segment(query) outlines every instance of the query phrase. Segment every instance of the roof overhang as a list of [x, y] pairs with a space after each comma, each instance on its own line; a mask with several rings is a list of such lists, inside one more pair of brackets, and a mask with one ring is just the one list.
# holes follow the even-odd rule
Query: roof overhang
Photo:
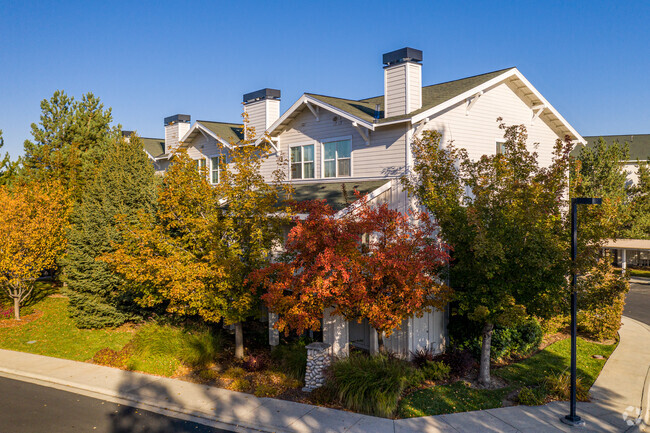
[[[272, 137], [282, 132], [287, 125], [300, 113], [305, 109], [310, 109], [309, 105], [318, 107], [327, 110], [351, 121], [361, 127], [374, 131], [376, 125], [366, 121], [345, 111], [324, 102], [307, 94], [303, 94], [278, 120], [271, 125], [267, 131], [268, 135]], [[260, 142], [262, 138], [257, 140], [256, 144]]]
[[180, 147], [189, 147], [191, 142], [198, 136], [201, 135], [207, 138], [210, 137], [219, 142], [229, 149], [232, 149], [233, 145], [226, 140], [215, 134], [205, 126], [200, 123], [200, 121], [196, 121], [187, 133], [179, 140], [180, 144]]
[[[531, 99], [536, 101], [531, 108], [542, 107], [548, 114], [545, 113], [547, 122], [548, 120], [554, 128], [561, 130], [569, 135], [573, 140], [586, 145], [586, 140], [581, 136], [519, 71], [515, 67], [488, 81], [442, 103], [414, 116], [410, 119], [413, 124], [428, 120], [445, 110], [465, 101], [470, 98], [488, 89], [509, 79], [513, 80], [519, 91]], [[540, 112], [535, 115], [539, 117]], [[390, 124], [386, 123], [380, 126]]]

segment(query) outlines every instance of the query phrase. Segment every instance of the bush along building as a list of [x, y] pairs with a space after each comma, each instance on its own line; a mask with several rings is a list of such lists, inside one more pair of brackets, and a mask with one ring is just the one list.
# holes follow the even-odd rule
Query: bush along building
[[[269, 177], [277, 167], [276, 159], [282, 155], [288, 157], [287, 177], [294, 187], [296, 200], [325, 199], [337, 210], [343, 210], [354, 202], [354, 190], [369, 194], [371, 203], [386, 203], [392, 208], [404, 212], [416, 205], [400, 182], [400, 177], [408, 173], [413, 164], [411, 142], [426, 130], [438, 130], [442, 135], [442, 144], [451, 141], [467, 150], [471, 159], [501, 151], [504, 140], [497, 118], [501, 117], [506, 124], [524, 124], [528, 130], [528, 144], [536, 147], [541, 164], [550, 164], [555, 141], [566, 136], [582, 144], [584, 140], [576, 131], [520, 72], [514, 67], [432, 85], [422, 86], [423, 52], [412, 48], [403, 48], [383, 55], [384, 94], [359, 100], [311, 93], [305, 93], [284, 112], [280, 111], [281, 91], [274, 89], [264, 89], [244, 95], [243, 102], [250, 126], [255, 126], [255, 137], [245, 137], [256, 141], [270, 140], [274, 154], [263, 165], [264, 174]], [[219, 182], [219, 164], [228, 162], [228, 146], [235, 145], [244, 138], [243, 124], [199, 120], [190, 126], [190, 115], [179, 115], [165, 118], [165, 135], [164, 146], [159, 140], [149, 145], [155, 152], [148, 151], [158, 170], [164, 171], [171, 152], [179, 146], [186, 148], [199, 167], [206, 167], [212, 183]], [[420, 318], [411, 317], [385, 341], [386, 349], [404, 354], [426, 347], [441, 352], [446, 342], [446, 315], [444, 311], [434, 311]], [[323, 311], [323, 341], [332, 345], [333, 354], [346, 355], [351, 346], [373, 352], [377, 350], [377, 334], [367, 323], [349, 322]], [[270, 342], [278, 342], [276, 332], [270, 328]], [[379, 80], [381, 76], [378, 70], [374, 76]]]

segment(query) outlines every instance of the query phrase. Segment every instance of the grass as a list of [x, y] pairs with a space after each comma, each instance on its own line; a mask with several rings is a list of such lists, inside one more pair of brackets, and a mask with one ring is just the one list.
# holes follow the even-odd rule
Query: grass
[[[507, 386], [500, 389], [486, 390], [471, 388], [461, 381], [446, 385], [440, 385], [415, 391], [403, 399], [400, 404], [400, 416], [405, 417], [425, 416], [502, 407], [504, 398], [509, 394], [524, 387], [538, 387], [544, 385], [548, 378], [553, 375], [560, 375], [568, 368], [570, 361], [570, 339], [565, 339], [555, 343], [529, 358], [514, 364], [493, 370], [493, 375], [502, 378], [508, 382]], [[578, 355], [577, 362], [579, 375], [587, 387], [591, 387], [616, 345], [606, 345], [588, 342], [579, 338], [577, 343]], [[605, 359], [594, 359], [591, 355], [601, 355]]]
[[33, 305], [33, 309], [43, 311], [43, 317], [32, 322], [12, 327], [0, 327], [0, 348], [80, 361], [89, 361], [98, 350], [105, 348], [119, 350], [132, 338], [133, 334], [125, 331], [105, 329], [101, 330], [77, 329], [72, 319], [68, 317], [67, 310], [68, 299], [49, 297]]

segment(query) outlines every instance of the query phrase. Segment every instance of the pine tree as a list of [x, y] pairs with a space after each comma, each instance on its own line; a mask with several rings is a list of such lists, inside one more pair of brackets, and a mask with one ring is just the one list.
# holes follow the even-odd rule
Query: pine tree
[[68, 284], [67, 293], [70, 299], [69, 312], [79, 328], [98, 328], [119, 325], [135, 317], [133, 303], [127, 299], [134, 294], [125, 281], [111, 271], [106, 263], [95, 260], [98, 256], [111, 252], [113, 245], [121, 240], [116, 224], [116, 216], [123, 215], [127, 221], [135, 221], [138, 212], [152, 213], [155, 208], [157, 179], [152, 165], [145, 153], [140, 139], [133, 134], [128, 141], [122, 138], [117, 138], [109, 142], [105, 156], [97, 168], [94, 178], [83, 190], [80, 203], [73, 212], [72, 218], [73, 228], [70, 233], [67, 254], [65, 260], [66, 269], [65, 280]]
[[[8, 153], [5, 153], [4, 157], [0, 154], [0, 185], [4, 185], [8, 184], [15, 173], [17, 165], [17, 162], [12, 162]], [[2, 130], [0, 130], [0, 150], [4, 145], [4, 140], [2, 136]]]

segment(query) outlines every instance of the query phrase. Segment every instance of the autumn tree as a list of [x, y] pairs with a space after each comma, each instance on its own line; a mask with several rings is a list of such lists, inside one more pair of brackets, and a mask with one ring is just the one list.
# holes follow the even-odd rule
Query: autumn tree
[[404, 319], [414, 315], [419, 316], [433, 308], [443, 308], [449, 300], [450, 290], [437, 279], [438, 272], [447, 262], [446, 247], [437, 240], [435, 227], [425, 213], [403, 214], [385, 205], [370, 206], [364, 197], [353, 206], [354, 211], [337, 218], [333, 209], [323, 201], [317, 200], [298, 204], [298, 213], [309, 213], [305, 220], [295, 219], [295, 225], [289, 234], [281, 260], [253, 274], [250, 279], [266, 291], [262, 297], [269, 309], [279, 315], [275, 326], [281, 331], [296, 330], [299, 334], [308, 329], [319, 330], [324, 309], [332, 308], [331, 314], [343, 316], [349, 321], [366, 319], [377, 332], [380, 351], [384, 352], [384, 338], [400, 327]]
[[0, 186], [0, 259], [0, 285], [14, 301], [15, 319], [20, 320], [20, 306], [33, 292], [35, 280], [41, 275], [42, 271], [55, 267], [56, 259], [65, 248], [65, 232], [68, 225], [67, 221], [69, 206], [66, 192], [59, 186], [36, 183], [31, 184], [19, 183], [10, 188], [6, 186]]
[[31, 124], [32, 141], [28, 140], [24, 141], [24, 155], [21, 160], [20, 174], [22, 178], [45, 183], [53, 179], [61, 183], [75, 201], [79, 200], [82, 194], [81, 187], [91, 178], [95, 167], [102, 158], [110, 138], [116, 135], [117, 131], [110, 126], [112, 119], [111, 109], [105, 109], [99, 98], [90, 93], [84, 94], [80, 100], [76, 100], [58, 89], [49, 100], [43, 100], [40, 105], [41, 109], [40, 122]]
[[441, 238], [453, 248], [453, 258], [450, 270], [450, 283], [456, 294], [460, 312], [482, 326], [482, 341], [479, 383], [490, 384], [490, 351], [492, 334], [495, 324], [512, 325], [529, 314], [544, 315], [565, 295], [568, 271], [568, 239], [566, 227], [567, 177], [571, 141], [558, 141], [555, 145], [550, 167], [540, 167], [536, 152], [528, 151], [526, 130], [523, 125], [507, 127], [501, 124], [506, 142], [504, 154], [485, 155], [475, 161], [469, 158], [467, 151], [450, 143], [440, 144], [441, 136], [437, 131], [427, 131], [413, 143], [414, 175], [404, 180], [410, 191], [436, 218], [441, 230]]
[[97, 167], [93, 177], [82, 190], [81, 201], [75, 208], [71, 216], [72, 227], [69, 233], [67, 252], [63, 263], [66, 268], [63, 280], [67, 283], [66, 292], [70, 300], [68, 309], [77, 326], [83, 328], [99, 328], [109, 326], [117, 326], [134, 317], [129, 294], [136, 292], [131, 288], [124, 288], [130, 284], [111, 270], [107, 264], [95, 259], [113, 250], [113, 244], [122, 242], [115, 217], [120, 215], [123, 221], [135, 223], [139, 212], [152, 215], [155, 209], [158, 179], [148, 156], [144, 151], [142, 141], [133, 133], [128, 139], [117, 137], [109, 141], [104, 157]]
[[212, 162], [219, 165], [217, 185], [213, 186], [208, 180], [208, 173], [183, 151], [176, 154], [164, 178], [158, 201], [155, 218], [141, 214], [138, 224], [129, 224], [123, 219], [122, 233], [123, 241], [114, 251], [103, 258], [128, 280], [137, 284], [142, 294], [137, 297], [142, 306], [165, 304], [169, 312], [187, 315], [197, 314], [207, 321], [235, 325], [236, 349], [235, 353], [238, 358], [244, 357], [243, 332], [242, 322], [256, 312], [257, 301], [246, 281], [249, 272], [263, 265], [281, 242], [283, 225], [288, 223], [289, 209], [277, 206], [287, 192], [283, 178], [287, 168], [280, 166], [266, 182], [261, 173], [261, 165], [270, 156], [269, 145], [264, 143], [256, 145], [245, 141], [221, 148], [222, 158]]

